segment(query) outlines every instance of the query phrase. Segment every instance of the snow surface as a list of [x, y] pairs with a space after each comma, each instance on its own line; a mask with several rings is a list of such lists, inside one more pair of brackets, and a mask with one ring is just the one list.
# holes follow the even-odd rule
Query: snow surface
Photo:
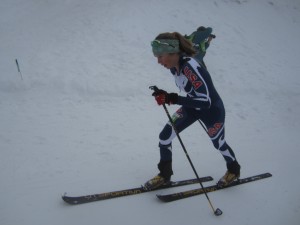
[[[0, 225], [34, 225], [99, 224], [106, 225], [129, 224], [157, 225], [207, 224], [238, 225], [269, 224], [299, 224], [300, 218], [299, 172], [300, 144], [300, 74], [300, 0], [186, 0], [89, 0], [85, 1], [77, 0], [1, 0], [0, 13], [0, 152]], [[219, 217], [214, 217], [205, 196], [200, 196], [166, 204], [159, 202], [153, 193], [70, 207], [61, 200], [61, 194], [78, 195], [97, 193], [138, 186], [157, 173], [156, 164], [159, 160], [158, 135], [167, 120], [164, 110], [156, 105], [148, 88], [152, 84], [169, 91], [178, 91], [168, 71], [157, 63], [151, 52], [150, 43], [160, 32], [173, 31], [189, 34], [200, 25], [211, 26], [217, 37], [211, 44], [205, 60], [216, 86], [224, 101], [227, 112], [226, 139], [234, 150], [242, 166], [242, 177], [265, 172], [273, 173], [273, 178], [209, 194], [214, 206], [223, 210], [224, 214]], [[196, 123], [180, 134], [200, 176], [210, 175], [217, 179], [225, 173], [225, 164], [222, 157], [213, 147], [209, 139], [201, 127]], [[193, 178], [193, 172], [177, 140], [174, 140], [174, 180]], [[170, 190], [157, 191], [165, 193], [199, 187], [194, 185]], [[23, 79], [17, 69], [14, 59], [18, 60]], [[170, 106], [170, 112], [174, 112], [179, 106]]]

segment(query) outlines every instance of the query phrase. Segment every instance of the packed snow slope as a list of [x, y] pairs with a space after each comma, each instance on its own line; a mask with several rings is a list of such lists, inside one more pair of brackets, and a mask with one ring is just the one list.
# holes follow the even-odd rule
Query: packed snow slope
[[[297, 225], [300, 220], [299, 170], [300, 144], [300, 63], [300, 0], [186, 0], [89, 0], [85, 1], [77, 0], [2, 0], [0, 8], [0, 160], [0, 225], [67, 225], [96, 224], [109, 225], [126, 224], [161, 225], [231, 224]], [[158, 134], [167, 121], [163, 108], [157, 106], [148, 87], [153, 84], [168, 91], [178, 91], [169, 72], [158, 64], [151, 52], [150, 42], [161, 32], [177, 31], [183, 34], [189, 34], [201, 25], [212, 27], [216, 36], [208, 50], [205, 60], [216, 87], [224, 101], [227, 112], [226, 133], [228, 142], [235, 151], [242, 168], [242, 177], [267, 172], [273, 173], [273, 178], [209, 194], [214, 206], [223, 210], [224, 214], [218, 218], [214, 216], [205, 197], [200, 196], [167, 204], [160, 203], [152, 193], [77, 206], [69, 206], [61, 200], [61, 194], [78, 195], [96, 193], [138, 186], [157, 173], [156, 165], [159, 159]], [[195, 124], [180, 134], [200, 176], [212, 175], [215, 181], [203, 185], [212, 184], [225, 173], [225, 162], [213, 147], [209, 139], [199, 124]], [[174, 168], [173, 180], [194, 178], [193, 172], [176, 138], [173, 144]], [[199, 187], [194, 186], [157, 192], [165, 193]], [[169, 106], [172, 114], [179, 106]], [[18, 59], [20, 74], [15, 63]]]

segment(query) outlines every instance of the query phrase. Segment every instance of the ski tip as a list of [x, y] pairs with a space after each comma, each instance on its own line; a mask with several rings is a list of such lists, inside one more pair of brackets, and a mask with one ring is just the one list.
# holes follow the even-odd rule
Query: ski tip
[[67, 197], [66, 192], [63, 196], [62, 194], [62, 199], [66, 202], [68, 202], [68, 195]]
[[167, 198], [165, 197], [167, 196], [157, 194], [157, 196], [156, 194], [157, 198], [163, 202], [169, 202]]
[[63, 196], [62, 197], [63, 201], [66, 203], [70, 204], [71, 205], [75, 205], [80, 204], [80, 202], [76, 200], [71, 197], [65, 195]]
[[66, 195], [66, 192], [65, 194], [61, 196], [63, 201], [68, 203], [68, 199]]
[[158, 195], [156, 195], [158, 199], [163, 200], [162, 195], [156, 194]]

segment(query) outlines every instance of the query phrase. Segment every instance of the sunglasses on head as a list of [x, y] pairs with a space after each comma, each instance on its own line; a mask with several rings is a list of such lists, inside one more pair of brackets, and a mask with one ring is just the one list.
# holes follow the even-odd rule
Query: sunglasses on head
[[175, 46], [171, 44], [164, 42], [162, 42], [158, 40], [155, 40], [151, 42], [151, 46], [154, 47], [158, 47], [160, 45], [165, 45], [170, 46], [174, 48], [175, 48]]

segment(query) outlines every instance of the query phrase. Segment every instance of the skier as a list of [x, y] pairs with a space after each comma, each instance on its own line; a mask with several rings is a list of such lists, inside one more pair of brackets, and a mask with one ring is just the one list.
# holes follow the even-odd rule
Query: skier
[[[223, 103], [212, 82], [210, 75], [207, 70], [192, 57], [196, 53], [193, 48], [192, 43], [177, 32], [171, 33], [163, 33], [158, 35], [151, 43], [153, 54], [157, 59], [159, 64], [170, 70], [180, 91], [188, 93], [186, 97], [180, 96], [176, 93], [169, 93], [159, 89], [152, 94], [159, 105], [166, 104], [176, 104], [181, 106], [172, 117], [173, 122], [178, 132], [179, 133], [199, 119], [206, 127], [206, 130], [215, 148], [220, 151], [226, 162], [227, 170], [225, 174], [218, 182], [218, 186], [225, 186], [229, 184], [240, 177], [240, 166], [233, 151], [225, 140], [225, 109]], [[144, 187], [149, 190], [154, 189], [168, 182], [173, 174], [172, 165], [172, 141], [176, 134], [170, 123], [167, 123], [161, 132], [159, 136], [160, 162], [158, 164], [159, 174], [145, 183]]]
[[202, 26], [199, 26], [196, 31], [189, 35], [185, 35], [184, 37], [193, 43], [193, 46], [196, 52], [196, 53], [194, 56], [195, 59], [202, 65], [206, 68], [207, 68], [205, 64], [203, 59], [206, 53], [207, 48], [210, 46], [210, 43], [212, 39], [216, 37], [213, 33], [212, 35], [212, 28], [208, 27], [206, 28]]

